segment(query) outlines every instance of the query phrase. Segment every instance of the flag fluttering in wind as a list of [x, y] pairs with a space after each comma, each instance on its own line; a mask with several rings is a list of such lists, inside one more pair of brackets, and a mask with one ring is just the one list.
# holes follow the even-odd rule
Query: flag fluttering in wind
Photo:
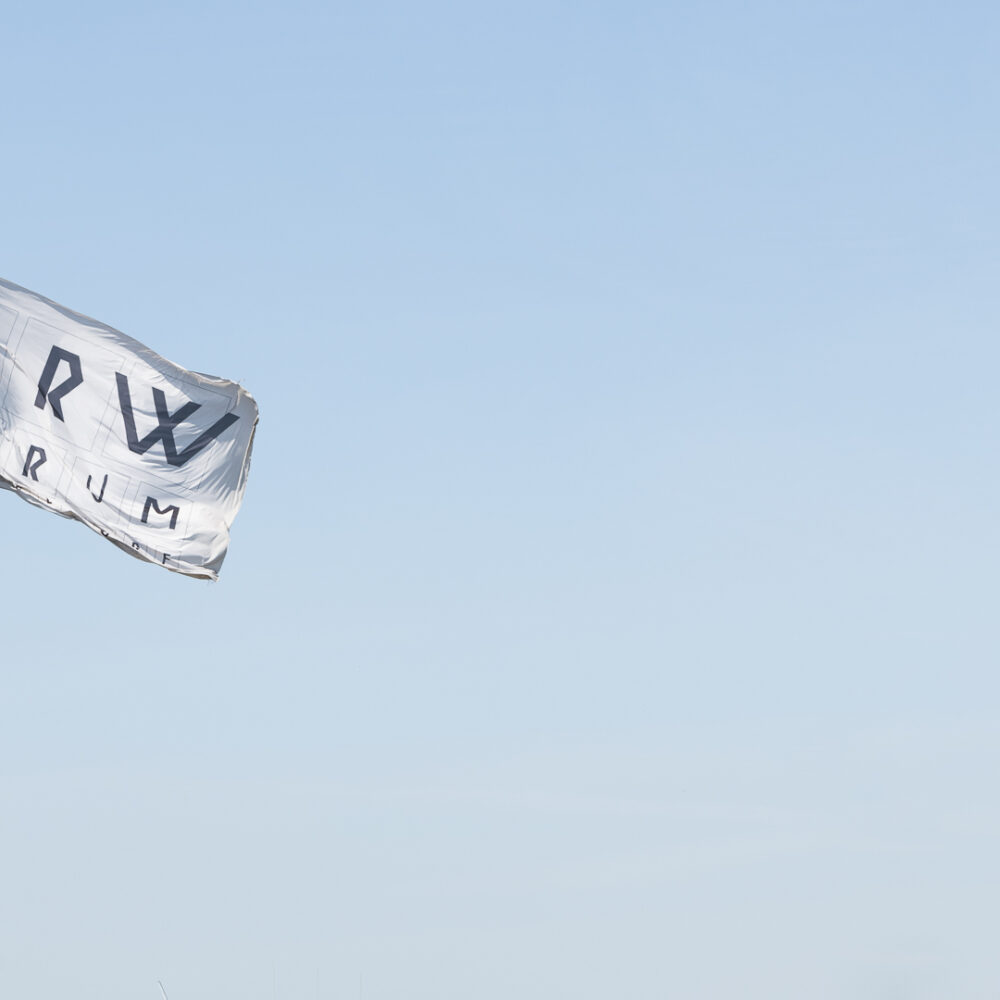
[[32, 503], [84, 523], [132, 555], [189, 576], [216, 579], [229, 543], [229, 530], [244, 495], [258, 411], [253, 397], [237, 383], [184, 370], [113, 328], [72, 311], [16, 285], [0, 280], [0, 488], [13, 490]]

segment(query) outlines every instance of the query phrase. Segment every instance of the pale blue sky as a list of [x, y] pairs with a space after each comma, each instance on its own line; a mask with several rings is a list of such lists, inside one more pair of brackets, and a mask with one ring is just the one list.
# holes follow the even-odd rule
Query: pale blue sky
[[1000, 138], [998, 132], [1000, 13], [993, 4], [864, 3], [512, 4], [35, 4], [3, 12], [0, 275], [113, 325], [186, 367], [243, 381], [262, 411], [249, 485], [219, 584], [198, 583], [135, 562], [85, 529], [0, 494], [4, 565], [0, 720], [0, 994], [19, 1000], [154, 1000], [160, 978], [174, 1000], [271, 999], [302, 1000], [371, 1000], [987, 998], [1000, 994], [994, 935], [1000, 886], [997, 369], [1000, 358]]

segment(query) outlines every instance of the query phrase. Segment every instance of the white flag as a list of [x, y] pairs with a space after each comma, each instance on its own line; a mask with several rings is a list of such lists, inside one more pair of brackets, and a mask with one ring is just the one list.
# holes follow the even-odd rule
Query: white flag
[[0, 280], [0, 488], [12, 489], [31, 502], [62, 515], [78, 519], [135, 556], [190, 576], [216, 579], [228, 547], [230, 527], [243, 499], [258, 412], [254, 399], [239, 384], [182, 369], [126, 335], [13, 284]]

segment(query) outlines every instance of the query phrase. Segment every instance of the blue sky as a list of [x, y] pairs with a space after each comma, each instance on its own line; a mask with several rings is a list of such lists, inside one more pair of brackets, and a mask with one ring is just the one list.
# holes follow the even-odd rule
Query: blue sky
[[173, 1000], [356, 998], [470, 998], [900, 998], [996, 996], [998, 698], [996, 385], [1000, 284], [997, 10], [988, 4], [269, 4], [40, 4], [4, 12], [0, 275], [119, 328], [185, 367], [242, 381], [262, 411], [249, 485], [219, 584], [190, 581], [129, 559], [86, 529], [0, 495], [4, 564], [0, 701], [0, 993], [22, 1000], [153, 998], [161, 978]]

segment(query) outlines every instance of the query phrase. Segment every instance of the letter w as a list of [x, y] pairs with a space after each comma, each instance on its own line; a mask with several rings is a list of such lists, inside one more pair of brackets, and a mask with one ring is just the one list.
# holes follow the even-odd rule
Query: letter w
[[144, 455], [156, 442], [161, 442], [167, 462], [172, 466], [181, 467], [239, 419], [237, 415], [228, 412], [178, 454], [173, 434], [174, 429], [201, 408], [201, 404], [188, 401], [173, 414], [168, 412], [165, 394], [157, 388], [152, 389], [153, 398], [158, 422], [156, 428], [140, 439], [136, 427], [128, 380], [122, 373], [116, 373], [117, 388], [129, 449], [135, 453]]

